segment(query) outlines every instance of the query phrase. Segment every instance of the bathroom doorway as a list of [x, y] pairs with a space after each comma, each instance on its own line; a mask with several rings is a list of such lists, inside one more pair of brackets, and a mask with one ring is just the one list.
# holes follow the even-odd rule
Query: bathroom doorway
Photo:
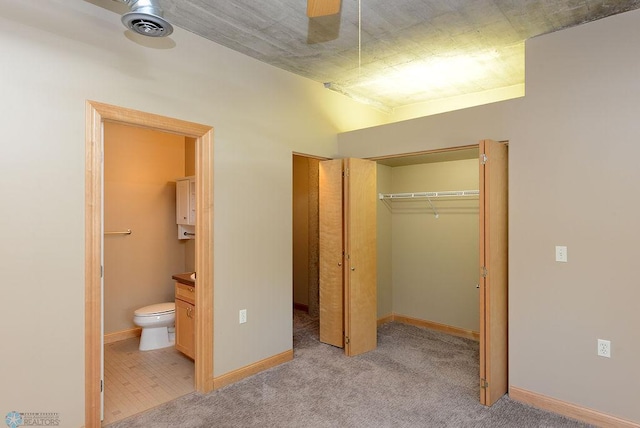
[[198, 285], [195, 291], [196, 314], [195, 319], [196, 348], [195, 353], [195, 388], [202, 393], [212, 390], [213, 358], [213, 257], [213, 220], [212, 216], [213, 186], [212, 156], [213, 152], [212, 127], [89, 101], [87, 105], [86, 144], [85, 259], [85, 418], [86, 426], [100, 426], [103, 383], [102, 373], [103, 309], [102, 279], [103, 265], [103, 244], [104, 124], [112, 122], [179, 135], [195, 140], [195, 168], [197, 196], [196, 219], [195, 267], [198, 274]]
[[[142, 330], [131, 316], [141, 308], [160, 304], [169, 309], [175, 300], [175, 282], [172, 275], [195, 272], [195, 240], [180, 236], [176, 220], [176, 178], [195, 175], [195, 140], [181, 135], [106, 121], [103, 125], [104, 156], [103, 161], [103, 283], [104, 387], [103, 424], [109, 424], [157, 406], [194, 391], [194, 361], [172, 345], [166, 327], [164, 336], [167, 347], [159, 343], [151, 345], [147, 336], [146, 347], [158, 348], [140, 352]], [[165, 317], [175, 318], [175, 311]]]

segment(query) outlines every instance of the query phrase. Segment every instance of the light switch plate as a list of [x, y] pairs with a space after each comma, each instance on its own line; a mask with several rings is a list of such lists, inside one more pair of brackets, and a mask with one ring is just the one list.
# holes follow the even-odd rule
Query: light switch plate
[[554, 259], [558, 262], [567, 262], [567, 247], [565, 246], [556, 246], [555, 248], [556, 254], [556, 258]]

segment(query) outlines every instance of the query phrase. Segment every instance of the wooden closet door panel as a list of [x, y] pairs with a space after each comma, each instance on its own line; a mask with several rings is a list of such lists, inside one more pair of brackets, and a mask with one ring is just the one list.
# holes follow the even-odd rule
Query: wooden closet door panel
[[339, 347], [344, 347], [344, 334], [343, 313], [344, 309], [343, 296], [343, 201], [343, 161], [339, 159], [319, 162], [319, 236], [319, 306], [320, 328], [320, 341], [329, 344]]
[[347, 356], [354, 356], [375, 349], [377, 345], [377, 296], [376, 211], [377, 198], [376, 189], [376, 162], [359, 159], [347, 159], [345, 173], [345, 220], [346, 236], [345, 249], [347, 257], [345, 261], [345, 333], [349, 340], [344, 344]]
[[506, 393], [508, 386], [507, 347], [508, 321], [507, 317], [508, 301], [508, 154], [506, 145], [489, 140], [482, 140], [480, 144], [480, 153], [486, 155], [486, 163], [480, 166], [480, 261], [481, 271], [486, 271], [486, 276], [480, 278], [480, 383], [480, 403], [490, 406]]

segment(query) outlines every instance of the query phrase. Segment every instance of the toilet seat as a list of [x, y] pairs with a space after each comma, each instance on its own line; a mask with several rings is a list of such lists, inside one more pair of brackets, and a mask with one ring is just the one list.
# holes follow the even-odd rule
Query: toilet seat
[[140, 317], [147, 317], [163, 315], [175, 312], [175, 302], [169, 302], [163, 303], [155, 304], [143, 307], [139, 309], [135, 310], [134, 315]]
[[169, 328], [173, 329], [175, 322], [175, 302], [166, 302], [143, 307], [134, 311], [133, 323], [141, 329], [139, 349], [141, 351], [153, 350], [173, 346], [175, 342], [175, 334], [170, 333]]

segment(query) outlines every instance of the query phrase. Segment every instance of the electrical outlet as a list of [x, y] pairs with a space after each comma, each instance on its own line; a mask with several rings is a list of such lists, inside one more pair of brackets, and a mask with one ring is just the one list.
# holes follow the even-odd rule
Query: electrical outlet
[[555, 247], [556, 253], [556, 259], [554, 259], [558, 262], [567, 262], [567, 247], [565, 246], [557, 246]]
[[597, 344], [597, 352], [598, 356], [609, 358], [611, 357], [611, 341], [607, 340], [598, 339]]
[[247, 322], [247, 310], [245, 309], [243, 309], [239, 311], [239, 323], [242, 324]]

